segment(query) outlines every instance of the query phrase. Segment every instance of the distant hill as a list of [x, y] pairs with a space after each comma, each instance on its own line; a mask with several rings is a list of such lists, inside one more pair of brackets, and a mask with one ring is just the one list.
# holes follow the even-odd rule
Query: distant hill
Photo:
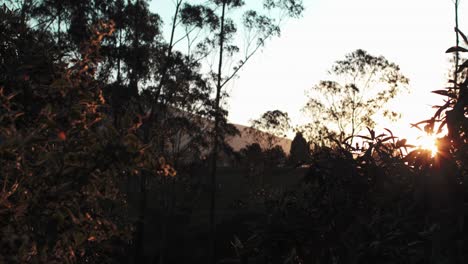
[[[230, 124], [234, 126], [240, 131], [240, 136], [228, 137], [226, 141], [236, 152], [243, 148], [247, 145], [254, 143], [256, 143], [254, 139], [251, 134], [247, 133], [247, 129], [253, 129], [247, 126], [236, 124]], [[176, 116], [189, 118], [196, 121], [206, 130], [210, 130], [213, 126], [213, 122], [207, 119], [176, 108], [170, 107], [170, 112], [173, 117], [177, 117]], [[286, 154], [290, 153], [291, 140], [287, 138], [278, 138], [278, 145], [281, 146]], [[180, 148], [182, 147], [190, 141], [190, 136], [186, 135], [179, 139]], [[264, 150], [267, 147], [259, 143]], [[262, 133], [267, 134], [267, 133], [259, 131]]]
[[[227, 142], [233, 149], [237, 151], [249, 144], [255, 143], [254, 139], [252, 137], [249, 133], [246, 133], [246, 129], [250, 129], [250, 127], [245, 126], [237, 124], [232, 124], [241, 132], [240, 136], [237, 136], [227, 139]], [[279, 141], [278, 145], [282, 147], [286, 154], [289, 154], [290, 150], [291, 142], [291, 140], [287, 138], [279, 138], [278, 141]], [[265, 148], [265, 145], [260, 147]], [[266, 135], [265, 131], [260, 133], [265, 133]]]

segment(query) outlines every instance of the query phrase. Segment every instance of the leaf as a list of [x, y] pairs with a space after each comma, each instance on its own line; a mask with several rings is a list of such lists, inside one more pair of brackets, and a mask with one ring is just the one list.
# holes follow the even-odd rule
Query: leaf
[[386, 128], [383, 129], [390, 133], [391, 136], [394, 137], [393, 133], [390, 129]]
[[375, 131], [371, 129], [368, 127], [366, 127], [370, 134], [372, 139], [376, 138], [375, 137]]
[[416, 159], [419, 154], [419, 150], [414, 150], [412, 151], [406, 155], [403, 159], [404, 161], [408, 162], [413, 160]]
[[449, 107], [450, 103], [451, 102], [447, 102], [442, 106], [437, 107], [439, 108], [434, 115], [435, 118], [439, 118], [441, 113], [443, 112], [441, 111], [443, 111]]
[[442, 131], [444, 127], [447, 123], [447, 120], [444, 120], [439, 126], [439, 127], [437, 131], [437, 135], [438, 134], [442, 133]]
[[447, 96], [448, 92], [447, 90], [435, 90], [430, 92], [435, 93], [441, 95]]
[[397, 137], [392, 136], [388, 136], [386, 137], [382, 139], [381, 138], [381, 142], [385, 142], [391, 139], [396, 139]]
[[457, 72], [458, 73], [462, 71], [466, 68], [468, 68], [468, 60], [467, 60], [461, 64], [458, 69]]
[[462, 47], [456, 46], [450, 48], [445, 52], [447, 53], [462, 52], [468, 52], [468, 50]]
[[432, 134], [433, 132], [434, 127], [434, 123], [432, 122], [433, 123], [429, 123], [425, 126], [424, 127], [424, 131], [429, 134]]
[[405, 139], [400, 139], [402, 140], [398, 140], [396, 144], [397, 149], [398, 148], [403, 147], [407, 146], [406, 145], [407, 140]]
[[365, 136], [359, 135], [356, 137], [362, 138], [368, 140], [370, 140], [371, 142], [372, 138]]
[[450, 92], [451, 91], [443, 90], [436, 90], [434, 91], [430, 91], [433, 93], [449, 97], [449, 98], [456, 99], [456, 95]]
[[421, 124], [429, 123], [433, 123], [434, 122], [434, 118], [433, 118], [426, 120], [418, 122], [419, 123], [411, 124], [411, 127], [415, 127], [421, 130], [418, 126]]
[[456, 27], [455, 26], [455, 31], [460, 34], [463, 39], [466, 45], [467, 44], [468, 46], [468, 39], [463, 32]]

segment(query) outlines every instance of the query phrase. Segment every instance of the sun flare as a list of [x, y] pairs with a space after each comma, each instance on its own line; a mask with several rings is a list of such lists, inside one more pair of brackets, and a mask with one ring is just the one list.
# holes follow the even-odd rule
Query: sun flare
[[431, 151], [431, 156], [434, 157], [438, 152], [437, 140], [437, 136], [436, 135], [432, 135], [426, 134], [426, 135], [418, 137], [416, 143], [417, 141], [417, 147], [419, 147], [419, 148]]

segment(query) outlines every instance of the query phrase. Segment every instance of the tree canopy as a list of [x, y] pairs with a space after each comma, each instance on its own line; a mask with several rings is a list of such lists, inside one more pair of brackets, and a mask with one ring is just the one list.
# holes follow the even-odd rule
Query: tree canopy
[[308, 101], [303, 110], [311, 119], [310, 123], [304, 127], [309, 136], [319, 143], [331, 136], [344, 138], [352, 137], [367, 127], [373, 128], [375, 124], [374, 119], [377, 113], [396, 120], [400, 114], [386, 108], [386, 104], [407, 88], [409, 80], [401, 72], [399, 66], [389, 61], [382, 56], [374, 56], [363, 50], [357, 50], [346, 55], [344, 59], [336, 61], [332, 66], [329, 72], [331, 80], [321, 81], [308, 91]]
[[257, 119], [251, 121], [251, 126], [247, 131], [255, 138], [253, 139], [268, 150], [272, 149], [274, 147], [279, 143], [281, 139], [286, 137], [291, 127], [290, 122], [291, 122], [288, 114], [279, 110], [274, 110], [272, 111], [268, 111], [261, 115], [261, 117]]

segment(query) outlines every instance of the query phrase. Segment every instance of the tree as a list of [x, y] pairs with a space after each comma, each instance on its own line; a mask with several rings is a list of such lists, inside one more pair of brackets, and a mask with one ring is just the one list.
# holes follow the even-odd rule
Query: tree
[[255, 143], [247, 145], [239, 151], [241, 155], [246, 168], [251, 169], [260, 167], [264, 160], [264, 153], [261, 147], [258, 143]]
[[289, 160], [292, 165], [302, 164], [303, 163], [309, 161], [310, 157], [310, 149], [309, 145], [303, 136], [301, 132], [297, 132], [291, 144], [291, 146]]
[[[20, 12], [2, 7], [0, 11], [0, 23], [9, 27], [3, 32], [1, 42], [8, 44], [0, 50], [0, 68], [11, 68], [20, 74], [9, 73], [0, 76], [0, 163], [2, 170], [0, 198], [1, 244], [0, 263], [17, 263], [36, 262], [47, 263], [114, 262], [116, 258], [124, 256], [130, 227], [125, 208], [125, 201], [118, 188], [123, 171], [130, 171], [136, 168], [130, 149], [115, 134], [115, 129], [106, 121], [105, 102], [99, 82], [95, 82], [93, 67], [97, 63], [100, 40], [113, 32], [112, 24], [100, 23], [94, 27], [92, 38], [73, 64], [68, 65], [53, 60], [55, 54], [44, 48], [54, 40], [28, 27], [19, 30], [24, 24], [18, 23]], [[20, 41], [28, 45], [18, 45], [17, 31], [24, 31], [24, 38]], [[31, 51], [35, 56], [28, 56]]]
[[[374, 115], [380, 113], [393, 120], [399, 117], [398, 113], [386, 109], [385, 105], [406, 87], [409, 81], [400, 71], [400, 67], [381, 56], [377, 57], [369, 54], [363, 50], [357, 50], [346, 55], [344, 60], [336, 61], [330, 70], [331, 80], [321, 81], [309, 91], [309, 99], [303, 110], [313, 119], [307, 127], [314, 130], [314, 140], [321, 140], [334, 134], [344, 139], [350, 137], [351, 145], [354, 136], [367, 126], [371, 128], [375, 126]], [[318, 131], [327, 131], [326, 135], [319, 135]]]
[[285, 164], [287, 158], [286, 154], [281, 146], [277, 145], [270, 149], [266, 150], [265, 151], [265, 155], [268, 168], [269, 167], [276, 167], [281, 166]]
[[253, 136], [255, 141], [268, 150], [270, 150], [274, 147], [280, 142], [282, 138], [285, 138], [287, 133], [291, 127], [290, 123], [290, 119], [287, 113], [277, 110], [273, 111], [267, 111], [259, 118], [251, 121], [251, 126], [248, 132]]

